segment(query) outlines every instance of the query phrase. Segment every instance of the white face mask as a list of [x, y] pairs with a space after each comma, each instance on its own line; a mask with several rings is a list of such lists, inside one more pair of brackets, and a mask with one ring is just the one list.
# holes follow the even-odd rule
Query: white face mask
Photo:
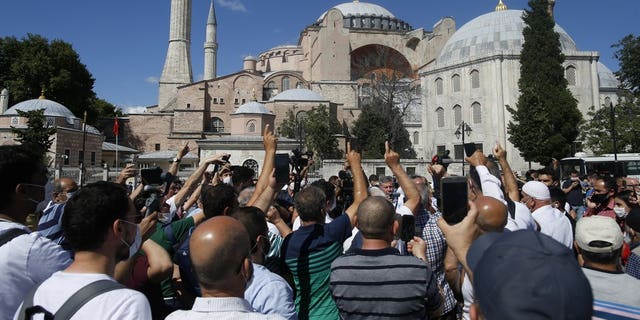
[[141, 235], [141, 231], [139, 225], [138, 225], [124, 220], [120, 220], [126, 223], [131, 224], [136, 226], [136, 233], [134, 242], [132, 244], [128, 244], [124, 239], [120, 238], [120, 239], [124, 244], [128, 246], [129, 250], [129, 254], [128, 259], [129, 259], [134, 256], [139, 249], [140, 249], [142, 240]]
[[613, 208], [614, 211], [617, 216], [617, 217], [622, 218], [626, 217], [628, 215], [623, 207], [617, 207], [617, 206]]
[[233, 186], [232, 178], [231, 176], [228, 176], [224, 177], [222, 181], [223, 183], [228, 185]]

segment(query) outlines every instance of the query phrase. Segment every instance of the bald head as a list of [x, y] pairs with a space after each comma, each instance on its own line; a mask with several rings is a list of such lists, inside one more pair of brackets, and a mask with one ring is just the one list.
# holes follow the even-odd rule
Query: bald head
[[357, 226], [364, 238], [373, 239], [383, 239], [390, 229], [394, 222], [395, 212], [393, 205], [384, 197], [378, 196], [370, 196], [363, 201], [359, 206], [357, 212]]
[[505, 204], [495, 198], [486, 196], [478, 196], [474, 202], [478, 211], [478, 215], [476, 219], [476, 223], [481, 230], [485, 232], [502, 232], [507, 222], [507, 208]]
[[69, 197], [69, 193], [73, 193], [73, 192], [77, 191], [78, 187], [76, 182], [72, 178], [64, 177], [54, 181], [53, 187], [53, 201], [57, 203], [63, 202], [67, 201]]
[[243, 267], [245, 262], [249, 255], [250, 241], [246, 230], [242, 223], [235, 219], [227, 216], [217, 216], [209, 219], [196, 228], [189, 242], [191, 261], [199, 283], [203, 289], [225, 291], [242, 289], [244, 292], [243, 276], [245, 281], [249, 280], [246, 274], [240, 274], [245, 271]]

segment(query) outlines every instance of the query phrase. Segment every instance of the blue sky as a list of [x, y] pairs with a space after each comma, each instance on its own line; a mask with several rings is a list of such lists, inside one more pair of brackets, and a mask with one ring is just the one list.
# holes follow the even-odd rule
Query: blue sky
[[[11, 36], [22, 38], [28, 33], [38, 34], [50, 39], [59, 39], [70, 42], [96, 80], [94, 88], [99, 97], [124, 108], [157, 104], [157, 82], [162, 70], [167, 48], [169, 25], [170, 0], [112, 0], [106, 1], [84, 0], [1, 0], [0, 5], [3, 13], [0, 19], [0, 37]], [[240, 71], [243, 58], [282, 44], [296, 44], [300, 31], [313, 22], [326, 10], [348, 0], [214, 0], [218, 22], [218, 76]], [[640, 0], [558, 0], [555, 9], [556, 21], [572, 36], [580, 50], [599, 51], [602, 62], [614, 71], [619, 69], [610, 46], [629, 33], [640, 35]], [[429, 30], [441, 17], [450, 16], [455, 19], [458, 28], [475, 17], [493, 10], [499, 0], [368, 0], [384, 7], [414, 27]], [[210, 0], [193, 0], [192, 35], [192, 59], [194, 80], [201, 79], [203, 71], [203, 48], [206, 21]], [[502, 0], [511, 9], [527, 9], [527, 0]]]

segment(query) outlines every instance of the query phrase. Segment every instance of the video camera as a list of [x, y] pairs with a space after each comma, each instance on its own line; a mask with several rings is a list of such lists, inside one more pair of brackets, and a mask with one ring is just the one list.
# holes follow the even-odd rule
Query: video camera
[[337, 173], [342, 182], [342, 187], [338, 196], [342, 200], [343, 206], [343, 212], [353, 203], [354, 199], [354, 189], [353, 180], [351, 175], [348, 171], [342, 170]]
[[140, 170], [141, 178], [145, 186], [140, 196], [144, 199], [144, 205], [147, 209], [147, 215], [159, 210], [161, 199], [169, 192], [169, 186], [174, 179], [174, 176], [168, 172], [163, 173], [161, 167], [157, 167], [153, 168], [145, 168]]
[[308, 165], [309, 160], [312, 160], [313, 158], [314, 153], [312, 151], [302, 152], [298, 149], [295, 149], [291, 152], [294, 154], [290, 156], [291, 163], [294, 167], [295, 168], [300, 168], [300, 170]]

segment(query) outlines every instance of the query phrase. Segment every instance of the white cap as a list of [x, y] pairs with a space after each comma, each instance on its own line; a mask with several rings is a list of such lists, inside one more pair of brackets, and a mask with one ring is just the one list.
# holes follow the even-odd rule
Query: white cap
[[[586, 251], [596, 253], [608, 253], [619, 249], [623, 243], [623, 235], [619, 226], [613, 218], [604, 216], [592, 216], [590, 217], [584, 217], [577, 221], [575, 236], [575, 240], [579, 248]], [[602, 241], [610, 244], [603, 247], [601, 246], [592, 246], [593, 241]]]
[[522, 186], [522, 191], [531, 197], [538, 200], [550, 200], [550, 194], [549, 189], [544, 183], [537, 181], [529, 181]]

